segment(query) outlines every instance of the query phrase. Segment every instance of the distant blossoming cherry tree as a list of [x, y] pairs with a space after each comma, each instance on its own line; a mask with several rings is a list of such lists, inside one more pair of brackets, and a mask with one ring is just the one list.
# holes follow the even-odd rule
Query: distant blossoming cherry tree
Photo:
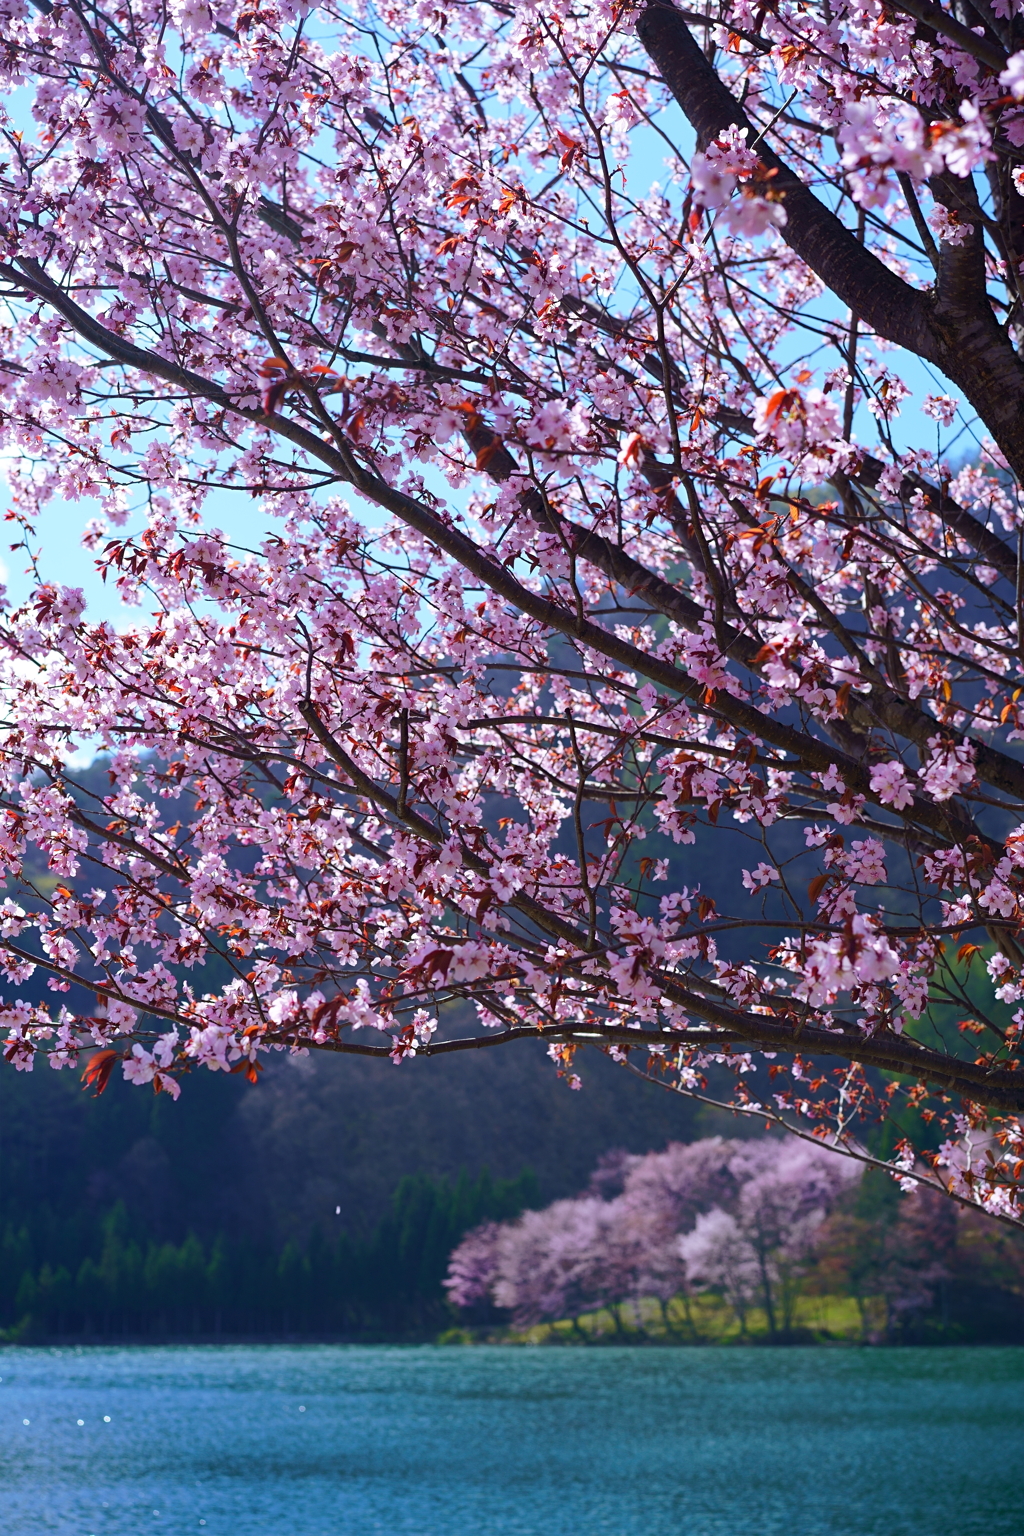
[[[535, 6], [531, 1], [0, 0], [0, 70], [9, 95], [0, 181], [0, 422], [13, 542], [33, 546], [36, 513], [52, 497], [84, 502], [85, 542], [140, 621], [122, 630], [88, 616], [81, 592], [44, 582], [1, 615], [0, 934], [8, 1060], [85, 1066], [97, 1088], [113, 1069], [173, 1094], [190, 1068], [256, 1072], [267, 1050], [313, 1048], [404, 1057], [540, 1037], [570, 1081], [580, 1047], [595, 1047], [683, 1092], [716, 1096], [862, 1155], [867, 1125], [893, 1105], [913, 1108], [924, 1140], [900, 1142], [889, 1165], [1013, 1221], [1022, 1215], [1024, 791], [1024, 18], [1019, 0], [728, 0]], [[273, 532], [242, 549], [215, 530], [222, 497], [252, 506]], [[72, 767], [91, 748], [104, 755], [104, 783]], [[916, 398], [925, 429], [900, 437]]]
[[[720, 1291], [734, 1311], [743, 1334], [751, 1305], [762, 1306], [770, 1338], [792, 1335], [799, 1282], [814, 1255], [826, 1217], [860, 1171], [853, 1161], [819, 1145], [761, 1140], [737, 1142], [715, 1137], [623, 1160], [621, 1188], [608, 1200], [594, 1189], [503, 1223], [488, 1223], [468, 1233], [451, 1255], [445, 1286], [450, 1303], [463, 1310], [491, 1301], [519, 1328], [573, 1317], [607, 1307], [618, 1329], [622, 1330], [621, 1304], [631, 1301], [640, 1320], [643, 1300], [660, 1300], [665, 1327], [672, 1330], [668, 1304], [678, 1295], [710, 1287]], [[939, 1203], [955, 1219], [955, 1209], [947, 1200]]]

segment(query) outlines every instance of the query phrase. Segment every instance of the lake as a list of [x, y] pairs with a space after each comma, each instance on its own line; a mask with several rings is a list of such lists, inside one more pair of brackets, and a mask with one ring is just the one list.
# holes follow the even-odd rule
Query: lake
[[203, 1536], [709, 1536], [1020, 1536], [1024, 1528], [1024, 1349], [830, 1350], [295, 1346], [0, 1349], [0, 1531], [81, 1536], [196, 1533]]

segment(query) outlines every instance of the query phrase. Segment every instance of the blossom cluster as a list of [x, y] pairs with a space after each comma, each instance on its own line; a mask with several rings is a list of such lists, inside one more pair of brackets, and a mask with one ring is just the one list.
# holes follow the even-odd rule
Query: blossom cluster
[[841, 1194], [860, 1175], [856, 1165], [824, 1147], [805, 1143], [736, 1142], [715, 1137], [645, 1155], [609, 1154], [600, 1163], [588, 1191], [505, 1223], [489, 1223], [467, 1234], [451, 1256], [446, 1286], [450, 1301], [467, 1310], [490, 1300], [521, 1328], [652, 1298], [666, 1303], [680, 1293], [711, 1286], [722, 1290], [740, 1312], [759, 1301], [771, 1317], [780, 1301], [785, 1309], [794, 1283], [812, 1256], [825, 1219]]
[[[592, 0], [550, 17], [525, 0], [497, 11], [283, 1], [36, 8], [0, 0], [0, 84], [12, 91], [0, 179], [1, 441], [12, 541], [31, 574], [0, 611], [0, 962], [5, 1055], [16, 1068], [81, 1066], [98, 1091], [113, 1073], [172, 1096], [200, 1068], [257, 1079], [272, 1051], [364, 1051], [405, 1070], [429, 1053], [538, 1036], [568, 1083], [589, 1048], [699, 1094], [711, 1065], [731, 1071], [733, 1102], [837, 1133], [909, 1098], [943, 1125], [961, 1197], [1018, 1216], [1024, 891], [1019, 487], [1024, 473], [1019, 152], [1024, 144], [1024, 50], [1006, 6], [972, 29], [945, 3], [924, 22], [897, 6], [708, 5], [701, 14]], [[84, 546], [128, 618], [97, 618], [78, 587], [49, 582], [37, 522], [53, 500], [81, 507]], [[928, 446], [902, 446], [915, 395], [908, 353], [949, 381], [922, 398]], [[226, 537], [217, 510], [230, 495], [254, 510], [251, 538]]]

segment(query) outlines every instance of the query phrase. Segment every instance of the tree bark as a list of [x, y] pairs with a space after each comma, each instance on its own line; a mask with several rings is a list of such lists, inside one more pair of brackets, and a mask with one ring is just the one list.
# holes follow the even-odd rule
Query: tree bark
[[[772, 186], [782, 197], [788, 220], [780, 233], [788, 245], [835, 294], [875, 332], [938, 367], [967, 397], [1018, 477], [1024, 478], [1024, 365], [997, 322], [987, 295], [979, 226], [963, 247], [941, 244], [936, 285], [929, 293], [910, 286], [863, 247], [849, 230], [762, 140], [756, 150], [767, 168], [775, 172]], [[733, 124], [747, 129], [751, 144], [759, 133], [700, 48], [672, 0], [651, 0], [637, 22], [637, 36], [694, 128], [701, 149]], [[943, 200], [954, 197], [954, 178], [943, 177]], [[933, 7], [900, 7], [915, 14]]]

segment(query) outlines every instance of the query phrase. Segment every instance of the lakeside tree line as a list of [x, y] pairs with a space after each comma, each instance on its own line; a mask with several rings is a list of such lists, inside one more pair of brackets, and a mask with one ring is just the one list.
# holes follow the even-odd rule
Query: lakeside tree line
[[810, 1337], [800, 1323], [801, 1302], [812, 1296], [846, 1297], [855, 1304], [864, 1342], [1024, 1341], [1024, 1243], [1018, 1233], [931, 1191], [902, 1191], [889, 1175], [870, 1169], [864, 1175], [825, 1149], [776, 1139], [735, 1141], [714, 1137], [644, 1155], [607, 1153], [578, 1197], [541, 1204], [532, 1170], [513, 1179], [405, 1177], [382, 1218], [362, 1235], [315, 1226], [306, 1243], [263, 1241], [228, 1233], [166, 1242], [147, 1234], [140, 1217], [118, 1202], [99, 1220], [70, 1219], [35, 1228], [8, 1222], [0, 1234], [0, 1326], [8, 1339], [250, 1337], [431, 1338], [458, 1322], [486, 1337], [601, 1312], [607, 1337], [638, 1340], [649, 1336], [652, 1305], [663, 1337], [682, 1343], [704, 1341], [702, 1298], [734, 1317], [733, 1337], [790, 1343]]
[[54, 1227], [42, 1248], [27, 1226], [7, 1225], [0, 1238], [0, 1324], [9, 1338], [155, 1336], [420, 1336], [438, 1331], [450, 1317], [441, 1286], [450, 1255], [465, 1231], [487, 1220], [510, 1220], [537, 1201], [537, 1177], [528, 1169], [515, 1179], [494, 1180], [486, 1169], [474, 1179], [464, 1173], [454, 1181], [416, 1176], [402, 1178], [383, 1217], [365, 1238], [315, 1227], [304, 1247], [289, 1239], [282, 1247], [222, 1233], [206, 1244], [193, 1233], [179, 1243], [150, 1239], [120, 1201], [97, 1224]]
[[695, 1302], [712, 1295], [734, 1315], [737, 1337], [789, 1343], [809, 1337], [798, 1318], [801, 1299], [815, 1295], [845, 1296], [855, 1302], [863, 1342], [1024, 1340], [1024, 1244], [1018, 1231], [950, 1201], [945, 1195], [905, 1177], [902, 1190], [887, 1172], [863, 1168], [819, 1144], [777, 1138], [740, 1141], [712, 1137], [645, 1155], [611, 1154], [602, 1160], [584, 1193], [504, 1222], [488, 1222], [469, 1232], [452, 1255], [445, 1289], [466, 1323], [488, 1325], [504, 1318], [520, 1330], [603, 1311], [619, 1338], [643, 1333], [644, 1306], [660, 1302], [662, 1332], [697, 1343], [702, 1337]]

